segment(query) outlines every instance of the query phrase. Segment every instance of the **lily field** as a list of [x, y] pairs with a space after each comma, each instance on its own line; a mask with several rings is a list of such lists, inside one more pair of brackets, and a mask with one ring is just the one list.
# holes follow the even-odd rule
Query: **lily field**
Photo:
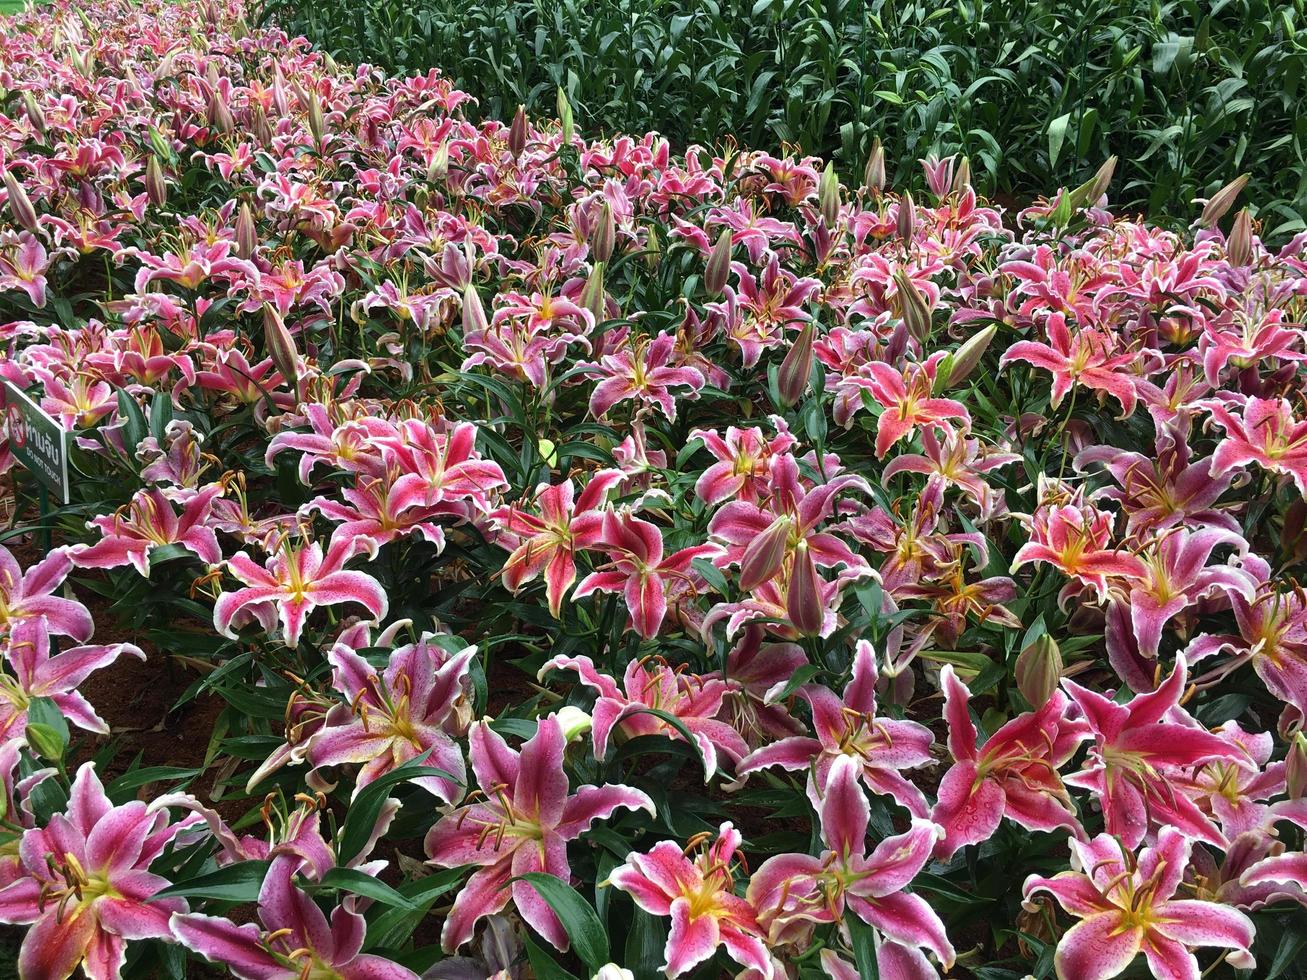
[[[886, 180], [903, 169], [888, 131], [856, 174], [794, 152], [586, 131], [560, 90], [555, 117], [470, 121], [471, 99], [437, 70], [407, 76], [338, 61], [248, 13], [241, 0], [58, 0], [0, 20], [0, 376], [8, 388], [0, 545], [0, 967], [25, 980], [243, 977], [247, 980], [652, 980], [661, 976], [755, 980], [1294, 977], [1307, 939], [1307, 398], [1307, 235], [1271, 234], [1238, 171], [1173, 227], [1113, 210], [1114, 159], [1088, 181], [1009, 208], [979, 197], [965, 157], [925, 158], [911, 189]], [[66, 439], [67, 499], [32, 462], [41, 416]]]

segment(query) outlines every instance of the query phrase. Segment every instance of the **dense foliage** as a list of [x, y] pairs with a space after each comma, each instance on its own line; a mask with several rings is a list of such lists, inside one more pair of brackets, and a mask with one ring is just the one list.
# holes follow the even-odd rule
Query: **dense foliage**
[[555, 88], [562, 85], [584, 125], [592, 132], [639, 132], [654, 128], [679, 147], [733, 137], [745, 146], [777, 150], [785, 142], [834, 159], [845, 173], [860, 171], [875, 135], [891, 147], [891, 181], [898, 187], [915, 178], [911, 161], [926, 154], [971, 156], [980, 191], [1026, 202], [1062, 180], [1083, 179], [1111, 154], [1123, 161], [1115, 193], [1123, 211], [1185, 215], [1191, 199], [1213, 191], [1233, 174], [1249, 170], [1267, 228], [1277, 242], [1302, 229], [1307, 202], [1307, 121], [1298, 110], [1307, 63], [1307, 21], [1302, 0], [1069, 2], [1046, 0], [966, 0], [896, 3], [881, 0], [472, 0], [266, 0], [261, 10], [293, 33], [303, 33], [344, 60], [372, 62], [400, 72], [438, 67], [476, 99], [484, 118], [509, 118], [519, 104], [552, 114]]
[[[1129, 968], [1189, 979], [1210, 968], [1273, 979], [1302, 949], [1307, 898], [1307, 600], [1298, 584], [1307, 550], [1307, 419], [1302, 386], [1307, 235], [1268, 250], [1234, 182], [1207, 200], [1183, 235], [1111, 213], [1111, 171], [1014, 214], [980, 199], [957, 158], [925, 159], [919, 199], [892, 191], [875, 156], [863, 187], [845, 186], [818, 158], [672, 148], [658, 135], [593, 138], [562, 120], [468, 121], [467, 96], [436, 72], [404, 77], [339, 65], [278, 30], [249, 28], [240, 2], [56, 3], [8, 22], [0, 47], [0, 376], [31, 394], [71, 434], [74, 499], [42, 515], [32, 479], [2, 443], [17, 514], [0, 551], [0, 922], [18, 926], [23, 978], [218, 975], [258, 978], [670, 977], [1109, 978]], [[178, 703], [164, 718], [140, 717], [122, 698], [160, 690]], [[162, 752], [140, 736], [153, 723], [175, 735]]]

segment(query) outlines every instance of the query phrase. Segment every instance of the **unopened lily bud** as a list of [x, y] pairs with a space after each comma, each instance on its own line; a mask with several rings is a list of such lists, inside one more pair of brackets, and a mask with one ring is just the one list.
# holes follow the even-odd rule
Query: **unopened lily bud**
[[464, 289], [462, 308], [462, 326], [464, 338], [484, 333], [489, 329], [489, 325], [485, 310], [475, 284], [469, 282]]
[[23, 186], [10, 171], [6, 170], [3, 176], [4, 185], [7, 193], [8, 207], [18, 224], [29, 231], [36, 232], [38, 227], [38, 217], [35, 209]]
[[248, 203], [242, 203], [236, 220], [235, 229], [236, 253], [239, 258], [247, 260], [251, 259], [257, 250], [259, 242], [257, 230], [251, 209]]
[[519, 158], [526, 148], [527, 138], [527, 118], [524, 106], [520, 104], [510, 126], [508, 141], [508, 148], [514, 159]]
[[1088, 199], [1089, 203], [1096, 203], [1106, 194], [1112, 180], [1118, 160], [1117, 156], [1112, 155], [1102, 164], [1091, 180]]
[[44, 133], [48, 124], [44, 113], [32, 92], [24, 89], [22, 96], [25, 114], [35, 129], [39, 132]]
[[656, 269], [661, 259], [661, 244], [656, 225], [649, 225], [647, 235], [646, 246], [644, 252], [645, 262], [650, 269]]
[[818, 187], [818, 195], [819, 207], [822, 218], [828, 228], [833, 228], [838, 221], [840, 209], [840, 186], [838, 178], [832, 163], [827, 165], [819, 180]]
[[908, 276], [900, 271], [894, 276], [899, 296], [903, 322], [909, 334], [923, 346], [927, 343], [932, 330], [932, 313], [925, 297]]
[[593, 723], [591, 716], [576, 706], [567, 705], [560, 709], [556, 716], [562, 730], [565, 745], [590, 730]]
[[969, 157], [963, 156], [955, 173], [951, 189], [953, 193], [961, 194], [971, 187], [972, 179], [972, 171]]
[[574, 120], [572, 107], [563, 89], [560, 85], [557, 90], [557, 110], [560, 123], [562, 139], [565, 144], [571, 144], [574, 134]]
[[779, 369], [777, 382], [781, 403], [788, 407], [798, 402], [806, 391], [813, 367], [814, 353], [815, 325], [813, 321], [807, 321], [794, 344], [787, 353]]
[[334, 74], [339, 71], [338, 65], [330, 54], [329, 52], [323, 51], [322, 54], [324, 66], [327, 68], [330, 73]]
[[799, 633], [809, 636], [820, 634], [824, 619], [824, 614], [816, 566], [805, 540], [798, 545], [786, 597], [787, 612], [791, 623]]
[[218, 89], [214, 88], [211, 93], [208, 105], [208, 121], [213, 128], [223, 133], [230, 133], [234, 128], [235, 124], [229, 107]]
[[264, 305], [265, 342], [267, 351], [275, 366], [297, 397], [299, 390], [299, 357], [294, 340], [282, 317], [272, 307]]
[[1059, 646], [1049, 634], [1043, 634], [1020, 652], [1015, 665], [1015, 676], [1018, 688], [1024, 698], [1036, 709], [1042, 708], [1058, 687], [1064, 666]]
[[609, 963], [600, 967], [597, 973], [592, 978], [592, 980], [634, 980], [634, 973], [626, 968], [621, 967], [614, 963]]
[[732, 252], [733, 238], [731, 229], [727, 228], [723, 230], [709, 256], [704, 276], [704, 286], [709, 294], [715, 296], [721, 294], [728, 281]]
[[598, 262], [607, 263], [611, 258], [614, 248], [616, 232], [615, 219], [611, 205], [608, 201], [604, 201], [601, 207], [597, 222], [592, 232], [592, 250], [594, 257]]
[[1236, 199], [1248, 182], [1251, 175], [1245, 173], [1223, 187], [1212, 197], [1207, 201], [1200, 216], [1198, 223], [1202, 228], [1209, 228], [1214, 227], [1233, 205]]
[[147, 162], [143, 182], [150, 201], [156, 206], [162, 207], [167, 201], [167, 187], [165, 178], [157, 156], [151, 155]]
[[905, 246], [911, 246], [915, 235], [916, 218], [915, 213], [915, 205], [911, 193], [905, 191], [899, 205], [896, 227], [898, 236]]
[[872, 148], [864, 172], [864, 188], [871, 192], [878, 193], [886, 186], [886, 170], [884, 149], [879, 136], [873, 140]]
[[997, 333], [998, 324], [991, 324], [964, 342], [953, 355], [946, 385], [950, 389], [955, 388], [967, 379], [975, 369]]
[[266, 113], [262, 106], [255, 105], [253, 112], [253, 118], [251, 130], [260, 145], [267, 146], [271, 144], [275, 135]]
[[580, 295], [580, 305], [591, 313], [596, 324], [605, 319], [606, 298], [605, 285], [605, 266], [603, 262], [596, 262], [593, 267]]
[[1252, 220], [1247, 208], [1242, 208], [1236, 216], [1227, 243], [1227, 258], [1231, 265], [1242, 267], [1248, 266], [1252, 260]]
[[1295, 735], [1288, 752], [1286, 759], [1286, 778], [1288, 795], [1291, 800], [1299, 800], [1307, 795], [1307, 737], [1300, 731]]
[[325, 121], [322, 104], [318, 92], [314, 90], [308, 93], [307, 117], [310, 131], [317, 146], [321, 146], [325, 133]]
[[775, 519], [769, 527], [750, 541], [741, 556], [739, 585], [743, 591], [750, 592], [774, 578], [781, 570], [786, 555], [793, 522], [789, 516], [782, 516]]
[[51, 726], [39, 723], [28, 723], [26, 730], [26, 739], [31, 746], [40, 756], [48, 761], [57, 762], [63, 757], [65, 744], [59, 733]]
[[432, 182], [444, 181], [448, 176], [450, 151], [448, 143], [442, 143], [437, 148], [428, 167], [427, 177]]

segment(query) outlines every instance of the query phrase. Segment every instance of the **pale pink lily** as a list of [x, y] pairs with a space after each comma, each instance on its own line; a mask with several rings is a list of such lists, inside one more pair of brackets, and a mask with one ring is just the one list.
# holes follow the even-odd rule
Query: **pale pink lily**
[[737, 766], [740, 776], [776, 765], [791, 771], [809, 771], [808, 798], [818, 811], [833, 767], [843, 758], [856, 759], [860, 778], [870, 791], [891, 797], [915, 817], [925, 818], [928, 809], [924, 795], [901, 771], [930, 764], [933, 737], [928, 729], [916, 722], [877, 717], [876, 688], [878, 673], [871, 644], [864, 640], [856, 644], [852, 676], [841, 697], [821, 685], [809, 684], [798, 691], [810, 706], [815, 737], [793, 736], [775, 741], [754, 751]]
[[379, 673], [346, 643], [337, 643], [327, 655], [333, 670], [332, 685], [346, 701], [329, 709], [322, 728], [308, 741], [307, 760], [315, 767], [349, 764], [362, 764], [355, 782], [355, 795], [370, 782], [412, 759], [425, 754], [424, 765], [443, 770], [447, 775], [425, 776], [412, 780], [448, 804], [459, 796], [465, 776], [462, 751], [450, 735], [461, 734], [454, 722], [455, 711], [470, 684], [467, 673], [477, 649], [473, 645], [437, 663], [435, 646], [428, 644], [409, 644], [393, 652], [384, 671]]
[[1211, 412], [1211, 419], [1225, 431], [1225, 437], [1218, 445], [1211, 463], [1211, 476], [1218, 477], [1234, 470], [1243, 470], [1251, 462], [1270, 472], [1291, 477], [1300, 494], [1307, 496], [1307, 420], [1296, 419], [1287, 399], [1246, 398], [1243, 402], [1240, 415], [1234, 415], [1233, 406], [1217, 400], [1210, 400], [1202, 404]]
[[[866, 850], [871, 810], [860, 785], [860, 764], [856, 758], [842, 755], [832, 766], [819, 807], [821, 834], [827, 849], [819, 856], [784, 854], [767, 860], [751, 878], [746, 896], [773, 939], [802, 922], [838, 922], [850, 911], [889, 940], [878, 948], [878, 958], [884, 965], [883, 977], [937, 976], [921, 949], [929, 950], [949, 969], [956, 955], [939, 917], [923, 898], [903, 890], [930, 861], [939, 830], [928, 820], [914, 818], [908, 831], [882, 840], [869, 855]], [[909, 968], [909, 972], [891, 972], [897, 967]]]
[[[590, 414], [600, 419], [617, 403], [627, 400], [638, 401], [637, 414], [659, 408], [669, 421], [675, 421], [677, 399], [692, 398], [706, 382], [703, 374], [696, 368], [670, 364], [676, 352], [676, 336], [663, 332], [651, 340], [644, 338], [628, 341], [627, 345], [617, 352], [603, 355], [598, 363], [586, 364], [592, 374], [602, 379], [594, 386], [589, 403]], [[689, 389], [673, 395], [672, 389]]]
[[262, 927], [251, 922], [238, 926], [225, 918], [199, 914], [173, 914], [169, 922], [171, 934], [180, 943], [243, 980], [302, 980], [306, 977], [339, 980], [416, 980], [418, 974], [381, 956], [361, 953], [367, 924], [348, 898], [333, 910], [329, 920], [315, 902], [295, 885], [294, 875], [302, 860], [293, 854], [274, 858], [259, 892], [258, 913]]
[[178, 516], [173, 504], [161, 489], [146, 489], [137, 492], [129, 503], [114, 514], [93, 518], [86, 526], [100, 531], [101, 539], [93, 544], [76, 544], [68, 553], [74, 565], [89, 568], [113, 568], [130, 564], [141, 576], [150, 577], [152, 555], [161, 549], [177, 546], [191, 553], [210, 566], [222, 561], [222, 553], [214, 531], [208, 524], [214, 500], [224, 493], [222, 484], [211, 484], [187, 500]]
[[1166, 769], [1223, 761], [1252, 768], [1254, 764], [1245, 750], [1206, 730], [1180, 707], [1188, 673], [1184, 655], [1178, 656], [1174, 670], [1154, 691], [1137, 695], [1123, 705], [1066, 679], [1063, 685], [1081, 712], [1094, 739], [1085, 769], [1064, 779], [1067, 784], [1093, 793], [1103, 812], [1107, 832], [1131, 848], [1139, 846], [1152, 825], [1172, 826], [1195, 838], [1223, 847], [1228, 842], [1204, 812], [1169, 780]]
[[31, 700], [38, 698], [49, 698], [69, 721], [87, 731], [107, 735], [110, 729], [77, 688], [90, 674], [115, 662], [120, 656], [129, 655], [144, 661], [145, 653], [130, 643], [73, 647], [51, 657], [49, 632], [45, 619], [24, 620], [13, 627], [3, 650], [4, 661], [13, 672], [12, 676], [0, 669], [0, 742], [24, 737]]
[[605, 759], [612, 734], [616, 728], [629, 737], [656, 733], [675, 740], [683, 737], [675, 727], [652, 713], [651, 709], [676, 718], [691, 734], [704, 762], [706, 780], [711, 779], [719, 767], [719, 754], [735, 765], [748, 751], [748, 745], [737, 731], [718, 717], [731, 687], [721, 678], [688, 675], [657, 659], [635, 660], [628, 664], [620, 688], [614, 678], [600, 672], [589, 657], [557, 656], [541, 667], [540, 676], [552, 670], [574, 670], [583, 683], [599, 695], [592, 712], [592, 741], [595, 758]]
[[92, 637], [94, 626], [91, 615], [83, 604], [54, 594], [74, 566], [66, 548], [57, 548], [36, 564], [24, 571], [7, 548], [0, 546], [0, 630], [11, 630], [21, 623], [44, 618], [50, 634], [68, 636], [81, 643]]
[[389, 477], [376, 479], [360, 476], [353, 488], [343, 487], [337, 491], [342, 499], [338, 501], [326, 496], [316, 498], [305, 505], [299, 513], [306, 516], [313, 510], [337, 524], [331, 536], [348, 541], [360, 537], [369, 538], [381, 546], [403, 537], [416, 535], [443, 551], [446, 542], [444, 528], [437, 521], [441, 517], [467, 518], [467, 506], [457, 502], [445, 502], [430, 506], [423, 504], [424, 492], [410, 485], [406, 496], [396, 494], [393, 480]]
[[1154, 845], [1135, 855], [1110, 834], [1102, 834], [1087, 842], [1071, 840], [1074, 869], [1049, 878], [1032, 874], [1022, 889], [1032, 911], [1039, 907], [1029, 899], [1042, 892], [1053, 896], [1064, 909], [1080, 921], [1060, 938], [1054, 964], [1060, 980], [1107, 980], [1122, 974], [1142, 951], [1154, 976], [1175, 980], [1199, 980], [1200, 966], [1191, 950], [1195, 947], [1215, 947], [1233, 951], [1226, 958], [1235, 968], [1250, 969], [1255, 965], [1250, 949], [1254, 936], [1253, 921], [1236, 909], [1213, 902], [1174, 898], [1189, 865], [1192, 842], [1179, 829], [1163, 826]]
[[1244, 834], [1265, 834], [1271, 831], [1279, 813], [1286, 811], [1292, 817], [1298, 812], [1307, 812], [1300, 803], [1273, 804], [1266, 802], [1285, 791], [1287, 762], [1270, 762], [1275, 740], [1270, 732], [1255, 733], [1244, 730], [1236, 721], [1230, 720], [1216, 730], [1216, 734], [1245, 752], [1254, 765], [1248, 766], [1220, 759], [1198, 768], [1179, 768], [1168, 774], [1183, 793], [1194, 800], [1217, 821], [1226, 837], [1232, 841]]
[[501, 506], [487, 515], [500, 531], [500, 543], [511, 551], [501, 573], [504, 586], [514, 593], [543, 572], [546, 584], [546, 596], [552, 616], [560, 618], [563, 597], [576, 580], [576, 552], [596, 546], [601, 541], [606, 499], [609, 493], [625, 479], [625, 474], [619, 469], [607, 469], [594, 473], [578, 497], [571, 479], [555, 485], [540, 484], [531, 500], [539, 512], [539, 517], [517, 505]]
[[[774, 965], [753, 905], [735, 894], [733, 865], [742, 837], [729, 821], [721, 825], [717, 837], [690, 861], [683, 849], [674, 841], [661, 841], [646, 853], [633, 853], [607, 879], [615, 887], [629, 894], [640, 908], [655, 916], [671, 916], [671, 927], [665, 948], [665, 971], [671, 979], [680, 976], [712, 957], [723, 944], [731, 958], [766, 980], [774, 977]], [[703, 835], [690, 842], [691, 847], [702, 846], [711, 835]]]
[[1005, 816], [1029, 830], [1049, 832], [1064, 828], [1077, 835], [1082, 833], [1069, 795], [1058, 772], [1066, 764], [1089, 733], [1085, 724], [1067, 719], [1068, 697], [1057, 690], [1039, 710], [1024, 713], [1004, 724], [980, 746], [978, 732], [969, 712], [970, 691], [948, 664], [941, 671], [941, 687], [945, 698], [944, 715], [949, 727], [948, 746], [954, 763], [942, 779], [931, 819], [944, 830], [935, 851], [938, 858], [945, 861], [961, 847], [982, 842], [992, 836]]
[[583, 598], [595, 592], [616, 593], [624, 596], [632, 628], [644, 638], [650, 639], [656, 635], [668, 611], [666, 579], [691, 579], [693, 559], [714, 557], [722, 553], [719, 545], [707, 544], [687, 547], [664, 557], [662, 531], [655, 525], [636, 517], [627, 509], [605, 512], [597, 546], [607, 552], [610, 562], [581, 581], [574, 592], [575, 598]]
[[66, 812], [52, 816], [46, 828], [25, 830], [19, 843], [21, 876], [0, 891], [0, 922], [31, 926], [23, 940], [17, 963], [21, 977], [63, 979], [81, 966], [89, 980], [117, 980], [121, 973], [129, 940], [170, 939], [169, 916], [187, 909], [183, 899], [154, 897], [170, 883], [147, 869], [178, 833], [200, 821], [196, 815], [171, 824], [167, 808], [135, 800], [116, 807], [109, 800], [91, 762], [78, 768]]
[[588, 830], [594, 821], [608, 819], [619, 809], [643, 810], [654, 816], [654, 803], [644, 792], [622, 785], [583, 786], [571, 795], [562, 760], [567, 741], [557, 715], [539, 719], [537, 730], [518, 753], [484, 722], [473, 724], [469, 737], [471, 765], [478, 781], [477, 799], [442, 817], [425, 837], [425, 849], [431, 863], [440, 867], [479, 866], [460, 892], [442, 930], [441, 945], [450, 953], [471, 939], [477, 921], [514, 903], [520, 915], [536, 932], [561, 951], [569, 948], [568, 935], [554, 912], [526, 880], [511, 880], [531, 872], [548, 873], [568, 883], [570, 875], [566, 844]]
[[363, 572], [344, 570], [345, 563], [362, 551], [375, 552], [375, 544], [368, 538], [358, 538], [351, 541], [333, 538], [325, 554], [318, 541], [295, 544], [288, 537], [262, 567], [244, 552], [239, 552], [227, 562], [227, 570], [246, 587], [221, 594], [215, 605], [214, 620], [216, 629], [224, 636], [235, 638], [234, 629], [254, 619], [268, 631], [273, 629], [279, 617], [287, 645], [296, 646], [308, 615], [317, 607], [353, 603], [361, 605], [378, 621], [386, 615], [388, 604], [386, 592], [375, 578]]
[[22, 290], [35, 308], [43, 308], [47, 300], [48, 280], [46, 274], [51, 264], [49, 254], [38, 238], [26, 231], [19, 236], [16, 247], [0, 249], [0, 292], [11, 290]]

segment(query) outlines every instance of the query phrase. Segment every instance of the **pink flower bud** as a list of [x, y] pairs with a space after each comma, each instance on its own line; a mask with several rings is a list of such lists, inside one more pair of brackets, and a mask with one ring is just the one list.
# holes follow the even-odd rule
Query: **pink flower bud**
[[23, 90], [22, 97], [25, 114], [35, 129], [39, 132], [44, 133], [47, 127], [47, 121], [42, 109], [31, 91]]
[[750, 592], [774, 578], [781, 570], [786, 555], [793, 522], [789, 516], [781, 516], [747, 545], [741, 557], [739, 585], [742, 590]]
[[5, 171], [3, 178], [4, 185], [8, 196], [8, 207], [18, 224], [29, 231], [36, 232], [38, 227], [38, 217], [34, 207], [22, 184], [18, 181], [10, 171]]
[[794, 344], [787, 353], [779, 369], [777, 383], [781, 403], [788, 407], [798, 402], [806, 391], [812, 371], [814, 356], [815, 323], [809, 320], [804, 326]]
[[791, 623], [798, 632], [804, 635], [816, 635], [820, 633], [824, 618], [816, 566], [806, 542], [800, 542], [795, 556], [786, 597], [786, 609]]
[[604, 201], [601, 207], [597, 222], [592, 232], [592, 252], [597, 262], [606, 263], [610, 260], [614, 249], [616, 232], [614, 216], [611, 205], [608, 201]]
[[523, 104], [519, 106], [510, 126], [508, 141], [509, 150], [515, 160], [519, 158], [526, 148], [528, 132], [527, 116]]
[[224, 133], [229, 133], [233, 131], [235, 125], [230, 108], [218, 89], [214, 87], [209, 98], [207, 113], [209, 125], [218, 131]]
[[905, 191], [900, 201], [897, 219], [896, 228], [899, 239], [904, 243], [905, 247], [911, 247], [915, 234], [916, 217], [915, 212], [915, 204], [910, 192]]
[[705, 288], [709, 294], [715, 296], [721, 294], [727, 283], [729, 274], [733, 243], [731, 230], [728, 228], [723, 230], [709, 256], [703, 280]]
[[252, 212], [248, 203], [242, 203], [235, 226], [236, 251], [239, 258], [248, 260], [254, 256], [259, 246], [258, 234]]
[[580, 305], [591, 313], [596, 324], [605, 319], [606, 303], [605, 280], [604, 282], [605, 266], [603, 262], [597, 262], [593, 267], [580, 295]]
[[1226, 257], [1232, 266], [1245, 267], [1252, 263], [1252, 220], [1247, 208], [1242, 208], [1236, 216], [1227, 243]]
[[253, 134], [261, 146], [267, 146], [271, 144], [275, 135], [267, 116], [262, 106], [255, 106], [253, 113], [253, 122], [251, 127]]
[[886, 170], [884, 149], [879, 136], [873, 140], [872, 148], [864, 172], [864, 189], [877, 194], [882, 191], [886, 183]]
[[1206, 202], [1199, 219], [1198, 224], [1204, 228], [1213, 228], [1230, 209], [1238, 196], [1249, 181], [1251, 174], [1244, 173], [1223, 187]]
[[901, 271], [894, 276], [899, 295], [902, 318], [909, 334], [924, 347], [928, 342], [932, 329], [932, 313], [925, 297], [908, 276]]
[[143, 181], [149, 200], [156, 206], [162, 207], [167, 201], [167, 185], [162, 169], [156, 156], [151, 155], [147, 162]]
[[1015, 677], [1018, 688], [1024, 698], [1036, 709], [1043, 707], [1060, 683], [1064, 665], [1058, 644], [1048, 634], [1043, 634], [1020, 652], [1015, 665]]
[[462, 308], [462, 326], [464, 338], [483, 333], [489, 329], [489, 325], [485, 310], [475, 284], [469, 282], [464, 289]]
[[298, 399], [299, 393], [299, 355], [293, 338], [283, 319], [272, 307], [264, 305], [265, 344], [269, 356]]

